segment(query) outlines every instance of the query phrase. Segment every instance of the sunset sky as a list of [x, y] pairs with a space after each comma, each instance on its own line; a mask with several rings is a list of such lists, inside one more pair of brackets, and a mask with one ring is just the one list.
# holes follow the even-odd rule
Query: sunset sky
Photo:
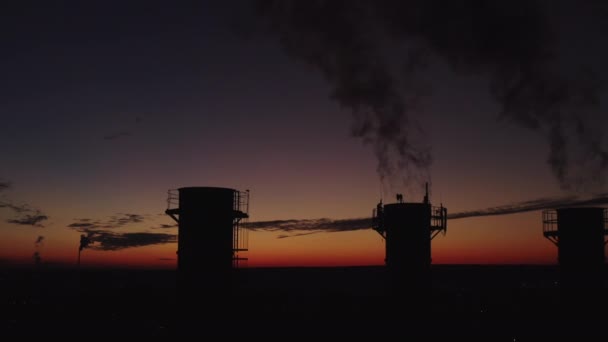
[[[1, 9], [0, 100], [0, 265], [33, 265], [36, 251], [45, 265], [76, 265], [82, 223], [89, 223], [125, 239], [133, 238], [145, 247], [126, 244], [110, 250], [88, 248], [82, 251], [82, 266], [153, 267], [175, 268], [176, 260], [173, 220], [164, 214], [168, 189], [190, 186], [218, 186], [250, 191], [250, 221], [329, 218], [340, 219], [369, 217], [378, 201], [393, 202], [396, 193], [404, 193], [406, 201], [422, 201], [421, 181], [402, 182], [408, 171], [399, 169], [380, 180], [375, 143], [353, 135], [353, 109], [331, 96], [336, 84], [313, 63], [287, 52], [275, 33], [265, 31], [247, 1], [208, 1], [191, 8], [152, 0], [111, 6], [111, 2], [41, 2], [37, 5]], [[504, 106], [489, 93], [490, 78], [482, 71], [470, 74], [454, 72], [438, 53], [431, 66], [418, 76], [425, 93], [408, 116], [420, 126], [416, 143], [430, 147], [433, 162], [421, 173], [431, 186], [431, 202], [455, 213], [539, 199], [566, 196], [591, 196], [608, 192], [602, 181], [608, 161], [602, 129], [606, 127], [606, 89], [597, 90], [599, 103], [580, 119], [599, 145], [589, 167], [576, 162], [589, 151], [564, 129], [573, 154], [568, 170], [573, 178], [560, 181], [548, 161], [551, 155], [550, 140], [543, 129], [531, 129], [513, 117], [501, 115]], [[543, 237], [540, 211], [449, 220], [447, 235], [432, 240], [433, 263], [512, 263], [555, 264], [558, 249]], [[384, 243], [380, 234], [368, 229], [344, 232], [324, 232], [298, 236], [278, 230], [257, 230], [249, 233], [248, 266], [314, 266], [383, 265]], [[608, 27], [608, 7], [589, 2], [559, 1], [548, 12], [562, 65], [590, 66], [594, 77], [607, 80], [605, 32]], [[400, 57], [390, 51], [388, 59]]]

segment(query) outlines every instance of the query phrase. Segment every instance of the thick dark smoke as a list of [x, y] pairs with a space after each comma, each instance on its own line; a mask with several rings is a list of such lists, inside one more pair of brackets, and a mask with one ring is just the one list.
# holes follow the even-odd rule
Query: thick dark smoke
[[[91, 238], [90, 240], [89, 234], [82, 234], [80, 237], [79, 252], [88, 247], [92, 242]], [[93, 235], [91, 234], [90, 234], [91, 236]]]
[[[278, 236], [277, 238], [284, 238], [300, 236], [326, 232], [341, 232], [371, 229], [372, 222], [371, 218], [361, 218], [334, 220], [328, 219], [300, 219], [250, 222], [243, 224], [243, 227], [254, 231], [258, 230], [265, 231], [279, 231], [287, 233]], [[575, 196], [569, 196], [553, 198], [543, 198], [505, 205], [476, 210], [459, 212], [448, 214], [448, 219], [452, 220], [485, 216], [495, 216], [566, 207], [587, 206], [603, 206], [608, 205], [608, 193], [607, 193], [588, 198], [582, 198]]]
[[177, 235], [173, 234], [141, 232], [127, 232], [119, 233], [102, 230], [81, 229], [82, 235], [81, 234], [79, 252], [86, 248], [95, 250], [106, 251], [114, 251], [129, 248], [177, 242]]
[[[67, 226], [83, 234], [80, 237], [79, 252], [86, 248], [95, 250], [110, 251], [143, 246], [177, 242], [177, 235], [173, 234], [142, 232], [116, 232], [117, 229], [138, 224], [145, 222], [149, 215], [128, 213], [120, 213], [111, 216], [104, 220], [99, 219], [83, 218], [77, 219], [72, 223]], [[161, 228], [170, 228], [166, 227], [161, 225]]]
[[593, 126], [600, 85], [591, 70], [577, 61], [561, 59], [555, 22], [550, 20], [548, 11], [552, 3], [529, 0], [498, 1], [490, 0], [445, 1], [441, 0], [379, 1], [355, 0], [263, 0], [255, 2], [268, 30], [275, 35], [289, 55], [314, 67], [322, 74], [331, 86], [331, 97], [341, 105], [351, 110], [354, 118], [353, 135], [372, 145], [378, 160], [378, 173], [383, 181], [399, 178], [406, 183], [424, 176], [432, 160], [416, 118], [419, 113], [416, 106], [422, 93], [417, 85], [431, 65], [445, 62], [454, 72], [465, 75], [485, 75], [489, 82], [491, 95], [501, 106], [501, 117], [546, 136], [550, 149], [547, 161], [563, 189], [593, 183], [603, 184], [603, 177], [608, 166], [608, 154], [602, 134]]

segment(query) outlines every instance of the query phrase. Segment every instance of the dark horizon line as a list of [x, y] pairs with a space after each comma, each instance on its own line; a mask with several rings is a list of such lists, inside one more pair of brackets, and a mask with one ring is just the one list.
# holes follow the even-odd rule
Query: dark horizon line
[[[2, 266], [4, 271], [18, 270], [27, 271], [39, 271], [43, 272], [54, 271], [81, 271], [85, 272], [92, 271], [118, 271], [122, 270], [127, 271], [165, 271], [178, 272], [177, 267], [153, 267], [120, 265], [104, 266], [100, 265], [84, 266], [80, 266], [68, 264], [59, 264], [56, 263], [47, 265], [51, 267], [21, 264], [6, 264]], [[539, 267], [547, 268], [560, 267], [557, 263], [457, 263], [440, 263], [436, 264], [432, 263], [430, 267], [526, 267], [530, 268]], [[285, 266], [256, 266], [233, 268], [235, 270], [277, 269], [275, 270], [288, 269], [321, 269], [368, 268], [386, 268], [386, 265], [377, 264], [379, 265], [351, 265], [313, 266], [299, 265]], [[608, 263], [605, 267], [608, 268]]]

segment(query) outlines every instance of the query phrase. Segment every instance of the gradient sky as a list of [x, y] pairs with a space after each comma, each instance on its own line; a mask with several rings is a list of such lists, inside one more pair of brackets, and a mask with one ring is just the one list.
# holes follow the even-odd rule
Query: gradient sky
[[[406, 201], [422, 201], [422, 188], [415, 184], [387, 186], [380, 181], [372, 146], [351, 135], [352, 113], [329, 98], [330, 85], [314, 67], [290, 58], [272, 36], [256, 32], [255, 18], [245, 2], [204, 2], [192, 8], [151, 1], [114, 6], [107, 2], [40, 2], [36, 5], [2, 8], [0, 70], [0, 128], [0, 185], [1, 202], [28, 210], [19, 212], [6, 206], [0, 209], [0, 264], [34, 264], [33, 253], [38, 251], [44, 264], [76, 264], [80, 232], [68, 226], [77, 222], [97, 222], [118, 234], [132, 232], [176, 234], [177, 228], [160, 228], [173, 222], [165, 215], [167, 190], [187, 186], [219, 186], [251, 191], [250, 221], [291, 219], [368, 217], [381, 197], [390, 203], [398, 192], [406, 194]], [[547, 163], [549, 145], [544, 136], [499, 116], [500, 106], [490, 97], [484, 77], [459, 76], [440, 63], [430, 69], [425, 77], [432, 89], [416, 116], [425, 132], [423, 137], [432, 148], [433, 162], [429, 170], [432, 203], [443, 203], [451, 213], [573, 193], [562, 189]], [[556, 263], [557, 249], [543, 237], [540, 211], [517, 214], [463, 219], [448, 221], [448, 233], [433, 240], [433, 263]], [[281, 237], [281, 231], [258, 231], [249, 233], [249, 266], [383, 265], [384, 241], [372, 230]], [[594, 66], [597, 77], [607, 77], [607, 68], [598, 62], [608, 60], [604, 39], [606, 6], [558, 4], [556, 9], [565, 55], [579, 57]], [[109, 265], [131, 267], [175, 267], [175, 242], [109, 251], [83, 250], [83, 266]], [[17, 224], [27, 214], [48, 216], [37, 225]], [[597, 186], [591, 192], [600, 193], [607, 189]], [[39, 235], [45, 238], [36, 246]]]

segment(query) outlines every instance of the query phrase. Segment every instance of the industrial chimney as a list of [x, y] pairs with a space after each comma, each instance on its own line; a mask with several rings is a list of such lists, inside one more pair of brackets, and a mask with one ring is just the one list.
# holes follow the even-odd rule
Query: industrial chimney
[[430, 278], [431, 252], [431, 240], [440, 232], [446, 233], [447, 227], [447, 209], [442, 206], [433, 208], [429, 200], [427, 183], [426, 188], [426, 194], [422, 202], [404, 202], [402, 194], [397, 194], [397, 202], [383, 205], [381, 201], [373, 212], [373, 227], [385, 240], [385, 263], [391, 276], [400, 286], [405, 285], [413, 287], [427, 286]]
[[595, 207], [574, 207], [543, 211], [543, 235], [558, 247], [558, 260], [560, 268], [560, 282], [562, 287], [568, 289], [593, 288], [599, 288], [603, 287], [605, 268], [605, 237], [608, 233], [608, 218], [606, 209]]
[[246, 230], [240, 229], [241, 220], [248, 219], [249, 191], [241, 192], [230, 188], [208, 187], [183, 187], [176, 190], [169, 190], [167, 214], [178, 223], [178, 250], [177, 255], [178, 285], [181, 290], [196, 289], [200, 290], [204, 288], [221, 291], [229, 289], [232, 269], [238, 267], [240, 262], [247, 259], [239, 256], [239, 252], [247, 251], [247, 239]]

